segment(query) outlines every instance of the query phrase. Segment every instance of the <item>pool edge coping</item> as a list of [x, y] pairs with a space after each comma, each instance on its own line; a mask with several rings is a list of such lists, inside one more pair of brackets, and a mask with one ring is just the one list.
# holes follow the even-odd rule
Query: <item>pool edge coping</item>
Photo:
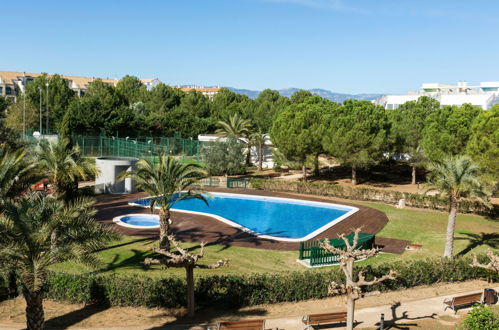
[[[160, 227], [159, 222], [157, 226], [145, 226], [131, 225], [121, 221], [122, 218], [130, 216], [144, 216], [147, 214], [139, 213], [131, 213], [123, 215], [115, 217], [114, 217], [112, 221], [116, 224], [125, 227], [135, 229], [159, 229]], [[149, 214], [146, 216], [149, 216], [157, 218], [158, 220], [159, 221], [159, 216], [154, 214]]]

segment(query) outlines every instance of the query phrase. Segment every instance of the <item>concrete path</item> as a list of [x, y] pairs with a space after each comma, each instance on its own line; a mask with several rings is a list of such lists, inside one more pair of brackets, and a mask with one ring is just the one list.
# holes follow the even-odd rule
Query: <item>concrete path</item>
[[[375, 328], [379, 326], [380, 317], [383, 312], [385, 319], [385, 326], [389, 325], [409, 323], [413, 323], [418, 320], [425, 319], [434, 318], [445, 315], [450, 316], [454, 316], [454, 312], [450, 309], [444, 311], [443, 304], [444, 299], [469, 294], [481, 292], [476, 290], [461, 293], [424, 299], [391, 304], [375, 307], [359, 309], [355, 311], [355, 320], [360, 323], [355, 328]], [[304, 327], [300, 317], [288, 318], [270, 319], [266, 321], [267, 328], [272, 329], [299, 330], [303, 330]], [[459, 309], [457, 314], [467, 313], [471, 307]], [[344, 327], [334, 326], [329, 327], [321, 327], [321, 329], [345, 329]], [[493, 289], [499, 292], [499, 286]]]

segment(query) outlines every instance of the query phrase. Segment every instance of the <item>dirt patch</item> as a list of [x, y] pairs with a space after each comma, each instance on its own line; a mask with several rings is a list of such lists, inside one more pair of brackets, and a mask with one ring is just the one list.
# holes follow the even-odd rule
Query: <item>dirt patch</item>
[[[236, 309], [217, 307], [199, 310], [195, 319], [185, 319], [185, 309], [151, 309], [140, 307], [109, 307], [96, 305], [69, 304], [48, 300], [44, 301], [47, 324], [47, 328], [149, 328], [156, 327], [176, 329], [201, 329], [208, 324], [220, 319], [227, 320], [232, 320], [258, 318], [272, 319], [279, 318], [297, 318], [307, 314], [343, 311], [345, 307], [344, 297], [334, 297], [328, 299], [303, 301], [303, 302], [262, 305]], [[478, 280], [460, 283], [440, 284], [384, 293], [379, 296], [371, 296], [357, 301], [357, 309], [370, 308], [397, 302], [406, 302], [429, 298], [454, 294], [474, 290], [479, 290], [491, 286], [487, 282]], [[23, 328], [25, 320], [24, 312], [25, 306], [24, 299], [19, 298], [0, 303], [0, 328]], [[427, 327], [432, 330], [433, 324], [442, 325], [439, 329], [448, 328], [453, 329], [453, 324], [459, 320], [453, 317], [444, 317], [437, 323], [433, 320], [423, 320], [417, 322], [417, 327], [424, 326], [428, 321]]]

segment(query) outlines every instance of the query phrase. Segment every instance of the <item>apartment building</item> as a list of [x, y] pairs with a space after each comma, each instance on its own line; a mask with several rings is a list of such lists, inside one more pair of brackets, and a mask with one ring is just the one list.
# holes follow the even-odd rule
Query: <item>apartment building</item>
[[499, 81], [493, 82], [482, 82], [478, 85], [468, 85], [468, 82], [463, 81], [456, 84], [428, 83], [423, 83], [419, 91], [410, 92], [406, 95], [385, 95], [373, 101], [376, 104], [383, 106], [385, 109], [392, 110], [396, 109], [402, 104], [409, 101], [414, 101], [423, 96], [427, 96], [438, 100], [442, 106], [449, 105], [455, 105], [460, 106], [467, 103], [480, 107], [485, 110], [489, 109], [494, 105], [499, 103]]
[[219, 87], [212, 87], [194, 86], [175, 86], [175, 87], [180, 89], [185, 92], [188, 92], [192, 90], [195, 90], [202, 93], [204, 95], [211, 99], [218, 93], [221, 88]]

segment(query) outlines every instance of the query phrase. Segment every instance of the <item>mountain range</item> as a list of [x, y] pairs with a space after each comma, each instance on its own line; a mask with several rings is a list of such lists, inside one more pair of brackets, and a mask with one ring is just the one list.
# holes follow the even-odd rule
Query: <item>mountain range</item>
[[[336, 93], [328, 90], [320, 89], [308, 89], [312, 94], [317, 95], [332, 101], [339, 103], [341, 103], [348, 99], [365, 100], [373, 100], [379, 98], [384, 94], [354, 94]], [[246, 89], [239, 89], [230, 87], [226, 87], [234, 92], [246, 95], [253, 99], [257, 98], [261, 91], [250, 90]], [[301, 89], [298, 88], [288, 88], [284, 89], [278, 90], [282, 96], [290, 97], [293, 93]]]

